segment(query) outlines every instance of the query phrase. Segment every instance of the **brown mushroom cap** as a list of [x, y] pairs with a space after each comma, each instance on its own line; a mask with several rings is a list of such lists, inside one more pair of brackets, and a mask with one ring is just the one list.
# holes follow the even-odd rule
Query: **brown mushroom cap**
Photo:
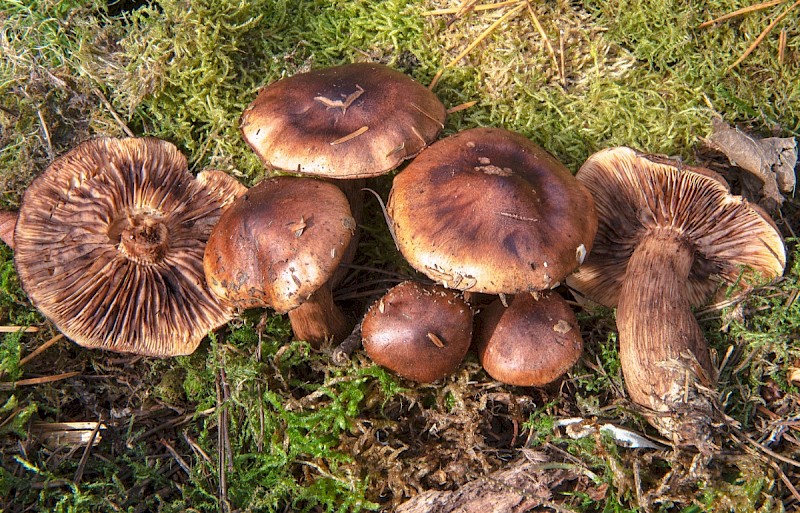
[[82, 143], [52, 163], [26, 190], [14, 236], [16, 266], [23, 286], [32, 301], [66, 336], [82, 346], [155, 356], [187, 355], [195, 350], [203, 336], [231, 319], [232, 309], [221, 304], [206, 287], [201, 264], [206, 241], [221, 212], [245, 187], [220, 172], [201, 173], [196, 180], [188, 171], [185, 157], [170, 143], [155, 139], [130, 139], [99, 138]]
[[472, 310], [457, 293], [436, 285], [424, 285], [417, 282], [407, 281], [392, 288], [380, 299], [371, 306], [362, 323], [362, 334], [364, 349], [374, 362], [404, 377], [419, 382], [432, 382], [451, 374], [463, 360], [470, 346], [472, 331]]
[[569, 278], [568, 283], [591, 300], [610, 307], [616, 306], [630, 256], [646, 234], [662, 228], [672, 230], [690, 245], [695, 256], [689, 275], [689, 302], [695, 306], [702, 305], [716, 292], [724, 289], [728, 285], [758, 274], [766, 280], [783, 273], [786, 257], [782, 238], [772, 222], [760, 208], [749, 203], [742, 197], [731, 195], [725, 181], [716, 179], [711, 171], [685, 167], [662, 158], [639, 154], [630, 148], [620, 147], [602, 150], [591, 156], [578, 172], [577, 177], [592, 193], [598, 213], [599, 225], [592, 252], [579, 270]]
[[214, 293], [233, 305], [244, 308], [269, 307], [280, 313], [285, 313], [301, 305], [328, 281], [337, 269], [356, 227], [346, 197], [334, 184], [316, 179], [282, 176], [263, 180], [243, 195], [224, 213], [208, 241], [204, 261], [206, 276], [209, 286]]
[[402, 161], [416, 155], [437, 136], [443, 127], [446, 114], [444, 106], [432, 92], [406, 75], [377, 63], [357, 63], [315, 70], [283, 79], [262, 88], [256, 99], [243, 113], [240, 126], [243, 137], [268, 166], [288, 171], [334, 178], [365, 178], [384, 174], [398, 166]]
[[388, 206], [399, 248], [411, 265], [446, 287], [493, 294], [526, 292], [547, 289], [553, 286], [579, 265], [591, 247], [597, 224], [592, 198], [560, 162], [522, 135], [496, 128], [478, 128], [464, 131], [437, 142], [423, 152], [395, 177]]
[[552, 382], [561, 376], [578, 361], [583, 349], [582, 337], [575, 315], [566, 301], [557, 293], [550, 291], [534, 294], [515, 295], [507, 307], [498, 299], [482, 310], [478, 317], [478, 328], [476, 334], [476, 342], [480, 361], [487, 373], [495, 379], [504, 383], [519, 386], [542, 386]]

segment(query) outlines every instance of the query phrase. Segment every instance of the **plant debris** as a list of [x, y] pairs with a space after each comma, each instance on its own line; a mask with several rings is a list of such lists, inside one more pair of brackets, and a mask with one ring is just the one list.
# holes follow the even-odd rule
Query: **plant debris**
[[[794, 191], [796, 184], [795, 167], [798, 159], [797, 144], [795, 137], [784, 138], [772, 137], [761, 139], [747, 134], [737, 128], [732, 128], [719, 117], [712, 119], [712, 133], [706, 141], [712, 148], [724, 153], [732, 164], [748, 172], [758, 179], [761, 187], [756, 191], [744, 189], [751, 194], [750, 200], [755, 199], [773, 215], [783, 204], [785, 199], [781, 192], [788, 193]], [[752, 196], [755, 191], [757, 196]]]

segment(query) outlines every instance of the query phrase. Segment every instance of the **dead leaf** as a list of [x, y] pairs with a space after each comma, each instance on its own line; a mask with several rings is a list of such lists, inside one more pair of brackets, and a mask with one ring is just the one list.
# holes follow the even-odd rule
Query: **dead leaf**
[[781, 191], [788, 193], [794, 190], [796, 183], [795, 167], [798, 157], [796, 140], [792, 138], [772, 138], [758, 139], [728, 125], [721, 118], [717, 117], [712, 120], [712, 133], [708, 139], [709, 146], [724, 153], [732, 164], [749, 172], [757, 177], [761, 183], [762, 206], [773, 213], [779, 209], [785, 199]]

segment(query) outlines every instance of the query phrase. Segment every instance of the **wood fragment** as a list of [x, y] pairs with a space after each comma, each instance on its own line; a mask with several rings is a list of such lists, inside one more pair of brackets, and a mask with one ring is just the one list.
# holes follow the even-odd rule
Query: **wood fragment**
[[442, 68], [437, 71], [428, 87], [429, 90], [433, 90], [435, 88], [442, 76], [444, 71], [444, 68]]
[[785, 59], [785, 52], [788, 38], [787, 31], [784, 27], [780, 32], [779, 39], [778, 60], [780, 64], [783, 64]]
[[445, 347], [445, 343], [436, 334], [432, 332], [428, 332], [426, 336], [435, 346], [439, 348], [443, 348]]
[[429, 490], [414, 497], [397, 508], [397, 513], [483, 513], [491, 511], [506, 511], [521, 512], [536, 511], [543, 507], [557, 511], [567, 511], [558, 506], [552, 501], [553, 491], [567, 482], [575, 480], [580, 476], [570, 466], [549, 461], [548, 457], [540, 453], [526, 450], [526, 457], [518, 459], [497, 471], [468, 483], [453, 491], [439, 491]]

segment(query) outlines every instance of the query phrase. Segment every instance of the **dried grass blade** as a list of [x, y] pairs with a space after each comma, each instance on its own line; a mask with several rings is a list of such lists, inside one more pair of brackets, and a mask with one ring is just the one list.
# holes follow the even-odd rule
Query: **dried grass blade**
[[482, 34], [457, 56], [444, 66], [447, 67], [451, 67], [465, 57], [479, 44], [484, 40], [502, 24], [525, 8], [525, 3], [519, 5], [505, 14], [489, 26]]
[[[471, 9], [475, 11], [483, 11], [496, 9], [519, 3], [521, 0], [508, 0], [495, 3], [478, 5], [476, 5]], [[429, 16], [451, 14], [456, 14], [463, 8], [457, 7], [452, 8], [445, 8], [425, 11], [421, 14], [424, 16]]]

